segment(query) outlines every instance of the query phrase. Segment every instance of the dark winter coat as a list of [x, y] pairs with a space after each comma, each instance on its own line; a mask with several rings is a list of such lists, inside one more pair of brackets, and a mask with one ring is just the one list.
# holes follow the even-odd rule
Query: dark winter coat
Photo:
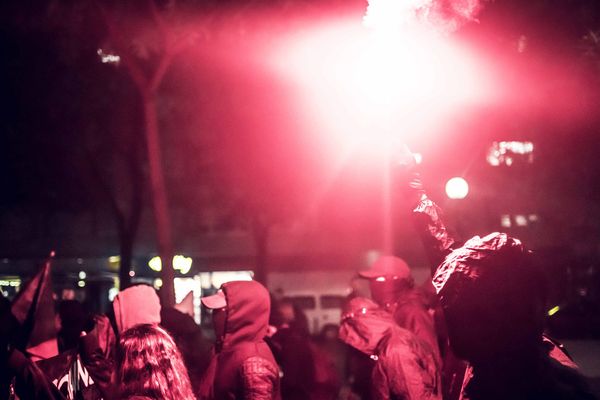
[[[482, 346], [480, 350], [497, 355], [479, 359], [477, 365], [469, 364], [459, 395], [461, 400], [477, 400], [514, 399], [524, 400], [547, 399], [593, 399], [589, 386], [575, 365], [561, 349], [542, 335], [541, 322], [543, 317], [532, 312], [538, 289], [535, 284], [528, 284], [537, 280], [536, 270], [528, 265], [529, 254], [519, 240], [502, 233], [494, 233], [482, 238], [474, 237], [460, 247], [448, 232], [443, 222], [440, 209], [417, 187], [418, 201], [413, 211], [415, 221], [433, 266], [433, 283], [444, 307], [449, 330], [464, 332], [459, 322], [447, 320], [449, 313], [460, 314], [462, 324], [475, 333], [468, 319], [474, 317], [463, 310], [486, 309], [487, 328], [490, 334], [478, 337], [477, 343]], [[475, 344], [472, 338], [461, 344], [462, 337], [455, 334], [455, 341], [451, 343], [455, 348], [457, 343], [471, 355]], [[523, 341], [520, 347], [513, 348], [521, 342], [505, 338], [520, 337], [517, 333], [531, 332], [531, 340]], [[479, 308], [455, 306], [458, 301], [468, 305], [477, 304]], [[495, 313], [501, 313], [502, 318], [491, 318]], [[514, 324], [507, 323], [504, 319], [512, 320]]]
[[315, 361], [311, 350], [309, 338], [293, 327], [283, 327], [278, 330], [276, 334], [271, 337], [270, 344], [275, 357], [283, 373], [281, 381], [281, 390], [282, 398], [286, 400], [306, 400], [310, 398], [310, 394], [315, 384]]
[[203, 377], [200, 386], [199, 396], [201, 400], [280, 400], [280, 391], [279, 370], [270, 349], [264, 340], [267, 332], [270, 304], [268, 291], [261, 285], [253, 281], [237, 281], [223, 284], [221, 288], [227, 300], [225, 331], [223, 337], [217, 339], [211, 363]]
[[390, 305], [388, 309], [392, 314], [396, 322], [399, 326], [412, 332], [429, 346], [436, 356], [438, 363], [441, 358], [439, 354], [439, 347], [432, 312], [431, 314], [425, 301], [416, 289], [412, 289], [407, 293], [396, 303]]
[[596, 399], [584, 377], [580, 374], [576, 365], [558, 344], [544, 336], [537, 357], [531, 357], [512, 360], [512, 368], [499, 368], [493, 365], [488, 368], [475, 368], [468, 366], [459, 400], [499, 400], [508, 398], [518, 400], [592, 400]]
[[430, 346], [408, 330], [398, 327], [389, 313], [381, 309], [371, 300], [360, 298], [355, 298], [349, 304], [349, 309], [345, 312], [340, 331], [340, 339], [376, 360], [372, 373], [372, 399], [433, 400], [441, 400], [441, 384], [436, 354], [431, 350]]

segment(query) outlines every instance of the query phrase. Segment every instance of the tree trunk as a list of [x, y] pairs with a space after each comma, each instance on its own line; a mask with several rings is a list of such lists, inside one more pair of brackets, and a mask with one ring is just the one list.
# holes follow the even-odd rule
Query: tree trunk
[[253, 234], [256, 252], [255, 263], [254, 279], [267, 287], [268, 255], [269, 226], [257, 218], [253, 222]]
[[131, 189], [128, 214], [126, 211], [119, 213], [121, 216], [119, 230], [120, 254], [120, 267], [119, 271], [120, 285], [121, 291], [131, 285], [131, 278], [130, 274], [133, 258], [133, 250], [142, 215], [143, 201], [144, 177], [141, 168], [141, 164], [138, 147], [132, 141], [127, 161], [129, 180], [129, 185]]
[[119, 273], [119, 290], [123, 290], [131, 285], [131, 277], [129, 273], [131, 269], [133, 248], [133, 238], [125, 231], [119, 233], [119, 245], [120, 247], [119, 252], [120, 256]]
[[172, 266], [173, 253], [171, 230], [166, 190], [162, 164], [161, 148], [159, 136], [156, 93], [153, 91], [142, 92], [142, 98], [144, 113], [144, 120], [149, 166], [150, 181], [157, 235], [158, 252], [162, 262], [162, 268], [161, 277], [163, 284], [161, 290], [161, 302], [164, 307], [172, 307], [175, 303], [174, 280], [174, 272]]

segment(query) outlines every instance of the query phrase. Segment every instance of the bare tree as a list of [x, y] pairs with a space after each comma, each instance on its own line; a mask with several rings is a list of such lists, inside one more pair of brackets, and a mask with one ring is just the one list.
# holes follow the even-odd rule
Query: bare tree
[[[169, 26], [164, 16], [152, 0], [145, 1], [148, 22], [152, 24], [158, 35], [154, 36], [152, 44], [145, 43], [137, 31], [127, 29], [120, 23], [120, 19], [128, 17], [126, 8], [120, 9], [99, 6], [107, 28], [109, 43], [125, 67], [138, 92], [142, 106], [143, 126], [146, 141], [147, 157], [149, 165], [150, 184], [157, 235], [158, 251], [162, 261], [162, 279], [161, 300], [165, 306], [171, 306], [175, 303], [174, 284], [173, 286], [174, 274], [172, 260], [174, 254], [168, 200], [165, 185], [157, 108], [158, 90], [168, 69], [177, 55], [192, 42], [193, 36], [186, 33], [176, 33]], [[169, 8], [175, 7], [171, 2]]]

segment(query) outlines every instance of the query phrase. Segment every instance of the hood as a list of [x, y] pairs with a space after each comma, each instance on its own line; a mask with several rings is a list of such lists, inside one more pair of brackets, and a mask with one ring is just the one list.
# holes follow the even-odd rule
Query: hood
[[545, 312], [545, 291], [543, 283], [543, 275], [534, 264], [530, 254], [519, 240], [502, 233], [493, 233], [482, 238], [476, 236], [465, 243], [462, 247], [452, 251], [438, 268], [433, 280], [444, 314], [450, 344], [457, 356], [476, 364], [483, 365], [491, 359], [496, 360], [500, 357], [509, 358], [524, 354], [524, 350], [536, 347], [539, 343], [543, 329]]
[[[489, 294], [489, 290], [499, 291], [500, 288], [504, 289], [502, 295], [507, 296], [513, 295], [510, 290], [515, 287], [507, 284], [510, 278], [522, 281], [526, 279], [528, 253], [519, 240], [502, 233], [494, 232], [482, 238], [476, 236], [467, 241], [463, 246], [452, 251], [439, 266], [432, 280], [433, 285], [443, 305], [448, 306], [453, 304], [462, 297], [466, 296], [471, 293], [473, 288], [477, 288], [485, 294]], [[491, 287], [483, 289], [486, 284]], [[479, 299], [467, 299], [470, 301]]]
[[381, 308], [375, 302], [366, 298], [358, 297], [351, 300], [345, 308], [342, 318], [342, 322], [339, 331], [339, 338], [344, 342], [362, 352], [368, 355], [373, 355], [377, 353], [377, 346], [383, 338], [395, 325], [393, 317], [390, 313]]
[[226, 298], [227, 304], [226, 312], [225, 331], [222, 341], [222, 348], [225, 349], [242, 342], [257, 342], [262, 340], [266, 336], [270, 311], [270, 299], [269, 294], [265, 287], [256, 281], [233, 281], [222, 284], [221, 288]]
[[138, 324], [159, 324], [161, 321], [160, 313], [161, 309], [160, 301], [156, 292], [153, 288], [147, 285], [136, 285], [128, 288], [120, 292], [115, 298], [113, 304], [114, 314], [118, 332], [120, 333]]

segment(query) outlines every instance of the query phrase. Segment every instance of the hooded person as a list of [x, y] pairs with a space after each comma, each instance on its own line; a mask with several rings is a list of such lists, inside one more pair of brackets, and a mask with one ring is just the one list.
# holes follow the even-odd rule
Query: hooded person
[[449, 254], [439, 266], [433, 279], [445, 316], [450, 344], [455, 354], [469, 362], [462, 392], [462, 399], [594, 399], [585, 380], [577, 371], [577, 367], [559, 345], [543, 335], [545, 296], [542, 274], [532, 261], [532, 255], [519, 240], [504, 233], [495, 232], [482, 238], [475, 236]]
[[543, 335], [545, 296], [542, 274], [533, 261], [533, 256], [518, 239], [496, 232], [483, 237], [475, 236], [461, 246], [450, 234], [443, 221], [441, 210], [426, 194], [418, 173], [414, 169], [414, 159], [406, 147], [397, 159], [406, 194], [413, 203], [413, 221], [432, 264], [432, 280], [442, 309], [450, 347], [455, 355], [469, 362], [456, 398], [476, 400], [515, 399], [523, 400], [548, 399], [594, 399], [587, 383], [560, 345]]
[[203, 305], [212, 310], [216, 340], [210, 365], [200, 381], [199, 400], [280, 400], [280, 392], [279, 369], [271, 351], [264, 339], [267, 333], [270, 310], [269, 292], [257, 281], [234, 281], [224, 283], [215, 295], [202, 298]]
[[[94, 317], [94, 327], [88, 332], [84, 331], [79, 339], [79, 349], [76, 359], [76, 368], [69, 368], [62, 378], [58, 378], [59, 383], [65, 379], [69, 386], [74, 387], [82, 386], [75, 377], [83, 376], [97, 388], [103, 398], [111, 398], [114, 394], [114, 375], [116, 368], [116, 347], [118, 340], [115, 331], [119, 335], [136, 326], [144, 324], [156, 325], [160, 323], [160, 301], [156, 292], [150, 285], [133, 285], [119, 292], [113, 302], [114, 320], [105, 315], [98, 315]], [[85, 368], [86, 373], [82, 374], [81, 366]], [[98, 396], [89, 398], [101, 398]], [[72, 380], [76, 383], [71, 385]]]
[[365, 354], [375, 361], [371, 376], [371, 399], [441, 400], [441, 383], [437, 358], [435, 354], [425, 342], [408, 330], [397, 326], [391, 314], [369, 299], [358, 297], [351, 300], [344, 311], [338, 337], [344, 342]]
[[368, 280], [372, 299], [387, 311], [392, 314], [396, 323], [401, 327], [409, 330], [430, 346], [436, 357], [440, 359], [438, 340], [433, 317], [429, 310], [430, 302], [425, 293], [419, 288], [415, 288], [410, 268], [404, 260], [395, 256], [385, 255], [378, 258], [368, 270], [359, 271], [359, 276]]
[[143, 284], [132, 286], [118, 293], [113, 301], [114, 321], [116, 326], [116, 330], [119, 334], [139, 324], [160, 324], [161, 320], [161, 309], [160, 300], [154, 288], [148, 285]]
[[302, 325], [298, 325], [296, 312], [293, 302], [288, 299], [283, 299], [276, 304], [280, 318], [280, 322], [276, 327], [276, 332], [269, 338], [268, 343], [282, 372], [281, 385], [281, 395], [284, 400], [305, 400], [310, 398], [310, 394], [315, 386], [315, 363], [308, 334]]
[[[161, 326], [167, 330], [177, 345], [182, 355], [190, 377], [198, 377], [202, 375], [208, 366], [210, 359], [210, 354], [212, 343], [206, 339], [200, 326], [195, 323], [193, 317], [174, 308], [163, 307], [161, 310]], [[191, 381], [195, 392], [199, 389], [197, 379]]]

